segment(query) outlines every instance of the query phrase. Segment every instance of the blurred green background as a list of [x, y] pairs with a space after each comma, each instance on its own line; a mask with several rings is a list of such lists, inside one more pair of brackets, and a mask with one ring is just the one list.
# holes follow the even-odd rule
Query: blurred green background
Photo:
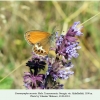
[[[16, 68], [20, 67], [10, 75], [0, 82], [0, 89], [24, 89], [23, 82], [23, 76], [24, 72], [28, 72], [28, 68], [25, 66], [25, 62], [31, 55], [31, 49], [32, 47], [25, 41], [24, 37], [24, 33], [29, 30], [41, 30], [46, 31], [51, 33], [54, 27], [56, 26], [60, 26], [60, 30], [65, 31], [65, 33], [68, 29], [74, 22], [79, 21], [82, 23], [86, 21], [93, 16], [97, 14], [100, 10], [100, 2], [98, 1], [91, 2], [77, 1], [59, 1], [53, 2], [55, 1], [46, 1], [42, 2], [38, 1], [0, 1], [0, 79], [4, 78], [7, 75]], [[66, 89], [99, 89], [100, 87], [100, 14], [89, 21], [83, 24], [83, 26], [84, 26], [82, 31], [84, 34], [83, 36], [79, 38], [80, 44], [83, 48], [79, 50], [79, 56], [77, 59], [73, 59], [72, 62], [74, 64], [74, 68], [72, 69], [75, 73], [66, 81], [61, 81], [61, 83], [64, 83]]]

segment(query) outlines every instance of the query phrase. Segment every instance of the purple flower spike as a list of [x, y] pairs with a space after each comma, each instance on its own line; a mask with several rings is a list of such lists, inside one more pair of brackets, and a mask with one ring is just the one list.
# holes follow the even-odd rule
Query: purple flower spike
[[77, 53], [77, 49], [80, 49], [82, 47], [78, 46], [78, 42], [74, 43], [73, 45], [73, 43], [67, 46], [66, 48], [66, 52], [68, 56], [68, 60], [71, 60], [73, 58], [71, 57], [77, 58], [79, 54]]
[[28, 89], [32, 89], [38, 87], [37, 81], [39, 83], [41, 83], [43, 80], [43, 74], [39, 74], [36, 76], [32, 75], [34, 74], [28, 73], [24, 73], [24, 86]]
[[79, 23], [80, 25], [80, 21], [76, 22], [72, 25], [72, 28], [71, 26], [66, 35], [66, 37], [69, 36], [73, 37], [82, 35], [84, 33], [81, 33], [80, 29], [81, 30], [83, 26], [81, 26], [78, 28]]
[[[49, 49], [55, 52], [55, 56], [49, 54], [46, 56], [39, 55], [33, 52], [32, 53], [32, 59], [27, 62], [26, 65], [30, 70], [30, 72], [28, 72], [24, 73], [24, 86], [28, 89], [64, 89], [64, 84], [60, 84], [59, 80], [67, 80], [74, 72], [70, 70], [74, 65], [68, 60], [71, 60], [73, 58], [77, 58], [79, 55], [77, 51], [81, 48], [78, 41], [77, 36], [81, 36], [83, 33], [81, 32], [82, 26], [79, 27], [80, 21], [76, 22], [69, 28], [68, 33], [67, 31], [65, 35], [59, 35], [57, 31], [55, 34], [55, 39], [53, 42], [54, 45], [54, 43], [55, 41], [55, 46], [53, 45], [53, 46], [51, 45]], [[45, 74], [44, 74], [39, 74], [43, 72], [44, 73], [44, 71], [46, 71]]]
[[71, 75], [75, 72], [71, 71], [68, 71], [68, 72], [64, 70], [60, 70], [58, 73], [58, 77], [62, 79], [68, 79], [70, 75]]
[[79, 54], [77, 53], [77, 49], [80, 49], [82, 47], [78, 46], [79, 42], [76, 42], [77, 38], [74, 36], [79, 36], [83, 34], [84, 33], [80, 33], [82, 32], [80, 31], [82, 27], [82, 26], [78, 28], [78, 24], [81, 22], [75, 22], [71, 28], [70, 26], [70, 28], [65, 36], [62, 35], [58, 37], [58, 39], [56, 41], [56, 54], [57, 54], [61, 55], [65, 57], [65, 59], [71, 60], [73, 57], [76, 58], [77, 58]]

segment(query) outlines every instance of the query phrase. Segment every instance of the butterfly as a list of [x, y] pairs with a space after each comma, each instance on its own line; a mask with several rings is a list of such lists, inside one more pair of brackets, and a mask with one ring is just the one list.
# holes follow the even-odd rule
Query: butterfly
[[50, 34], [50, 33], [38, 30], [31, 30], [33, 31], [29, 31], [25, 33], [25, 38], [27, 42], [33, 46], [32, 50], [34, 50], [32, 51], [39, 55], [47, 55], [49, 52], [50, 47], [52, 44], [55, 37], [55, 32], [54, 34]]

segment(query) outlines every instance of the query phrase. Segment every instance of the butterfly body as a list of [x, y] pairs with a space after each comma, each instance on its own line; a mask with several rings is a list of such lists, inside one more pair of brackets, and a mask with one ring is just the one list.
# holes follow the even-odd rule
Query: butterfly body
[[26, 41], [30, 44], [33, 45], [33, 48], [32, 48], [35, 53], [41, 55], [47, 55], [49, 52], [50, 47], [52, 43], [52, 38], [55, 36], [50, 34], [50, 33], [42, 31], [36, 30], [32, 30], [34, 31], [30, 31], [26, 32], [25, 37]]

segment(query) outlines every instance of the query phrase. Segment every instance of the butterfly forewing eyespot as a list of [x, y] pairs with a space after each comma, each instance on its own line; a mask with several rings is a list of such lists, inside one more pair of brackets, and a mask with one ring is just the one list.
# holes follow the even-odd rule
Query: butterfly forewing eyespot
[[26, 32], [25, 36], [24, 34], [25, 39], [28, 43], [28, 44], [33, 45], [35, 44], [31, 42], [29, 38], [30, 37], [30, 33], [28, 32]]

